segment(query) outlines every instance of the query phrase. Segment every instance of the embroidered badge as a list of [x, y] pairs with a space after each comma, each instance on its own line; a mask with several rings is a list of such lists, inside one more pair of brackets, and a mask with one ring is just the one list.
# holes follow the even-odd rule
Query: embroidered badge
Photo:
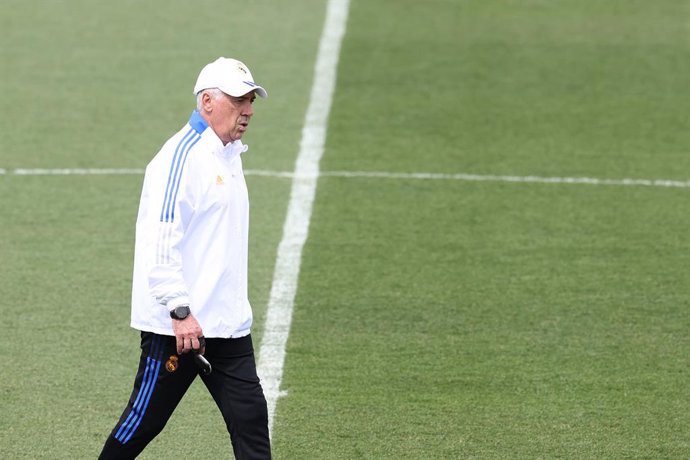
[[224, 182], [221, 176], [219, 174], [216, 179], [216, 185], [224, 185]]
[[179, 367], [178, 358], [176, 355], [171, 355], [167, 361], [166, 360], [165, 366], [166, 370], [171, 373], [175, 372], [178, 368]]

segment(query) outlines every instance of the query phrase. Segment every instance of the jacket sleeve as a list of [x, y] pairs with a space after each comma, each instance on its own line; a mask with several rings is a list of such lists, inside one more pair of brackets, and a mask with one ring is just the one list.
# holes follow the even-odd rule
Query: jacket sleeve
[[181, 249], [185, 242], [186, 231], [192, 218], [194, 196], [189, 170], [182, 162], [176, 172], [173, 167], [168, 170], [147, 172], [143, 193], [149, 194], [146, 198], [142, 195], [142, 203], [147, 202], [150, 209], [145, 211], [146, 239], [146, 246], [145, 250], [149, 293], [160, 304], [171, 310], [180, 305], [189, 303], [188, 287], [185, 282]]

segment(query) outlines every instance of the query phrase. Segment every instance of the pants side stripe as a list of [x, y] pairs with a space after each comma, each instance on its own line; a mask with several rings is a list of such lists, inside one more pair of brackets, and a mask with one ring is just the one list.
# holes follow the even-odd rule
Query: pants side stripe
[[156, 366], [156, 361], [155, 357], [160, 354], [161, 340], [155, 337], [151, 347], [151, 352], [147, 360], [146, 367], [139, 392], [135, 401], [133, 407], [126, 420], [123, 422], [115, 436], [117, 440], [124, 444], [131, 437], [133, 425], [142, 418], [145, 410], [141, 410], [145, 400], [148, 405], [148, 399], [158, 375], [158, 370]]
[[[153, 385], [150, 387], [141, 412], [139, 417], [135, 420], [132, 429], [128, 435], [124, 440], [123, 443], [125, 443], [129, 441], [136, 430], [140, 424], [147, 409], [151, 396], [153, 392]], [[159, 373], [161, 366], [161, 362], [157, 360], [154, 373], [155, 373], [154, 382], [157, 377]]]

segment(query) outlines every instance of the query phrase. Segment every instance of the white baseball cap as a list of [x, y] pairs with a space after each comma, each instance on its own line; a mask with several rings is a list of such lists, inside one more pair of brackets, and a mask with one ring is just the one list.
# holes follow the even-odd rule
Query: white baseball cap
[[267, 97], [267, 93], [265, 89], [254, 82], [253, 78], [251, 73], [245, 64], [235, 59], [221, 57], [213, 62], [208, 64], [201, 70], [194, 88], [194, 95], [205, 89], [217, 88], [229, 95], [236, 97], [240, 97], [251, 91], [256, 91], [256, 94], [263, 98]]

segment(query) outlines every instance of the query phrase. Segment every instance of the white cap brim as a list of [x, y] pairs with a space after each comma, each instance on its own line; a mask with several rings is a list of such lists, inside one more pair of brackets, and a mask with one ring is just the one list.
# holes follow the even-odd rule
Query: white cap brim
[[248, 81], [244, 81], [240, 84], [232, 86], [234, 87], [226, 86], [219, 86], [218, 89], [231, 96], [240, 97], [254, 90], [259, 97], [265, 98], [268, 96], [267, 91], [262, 87], [258, 85], [253, 82]]

